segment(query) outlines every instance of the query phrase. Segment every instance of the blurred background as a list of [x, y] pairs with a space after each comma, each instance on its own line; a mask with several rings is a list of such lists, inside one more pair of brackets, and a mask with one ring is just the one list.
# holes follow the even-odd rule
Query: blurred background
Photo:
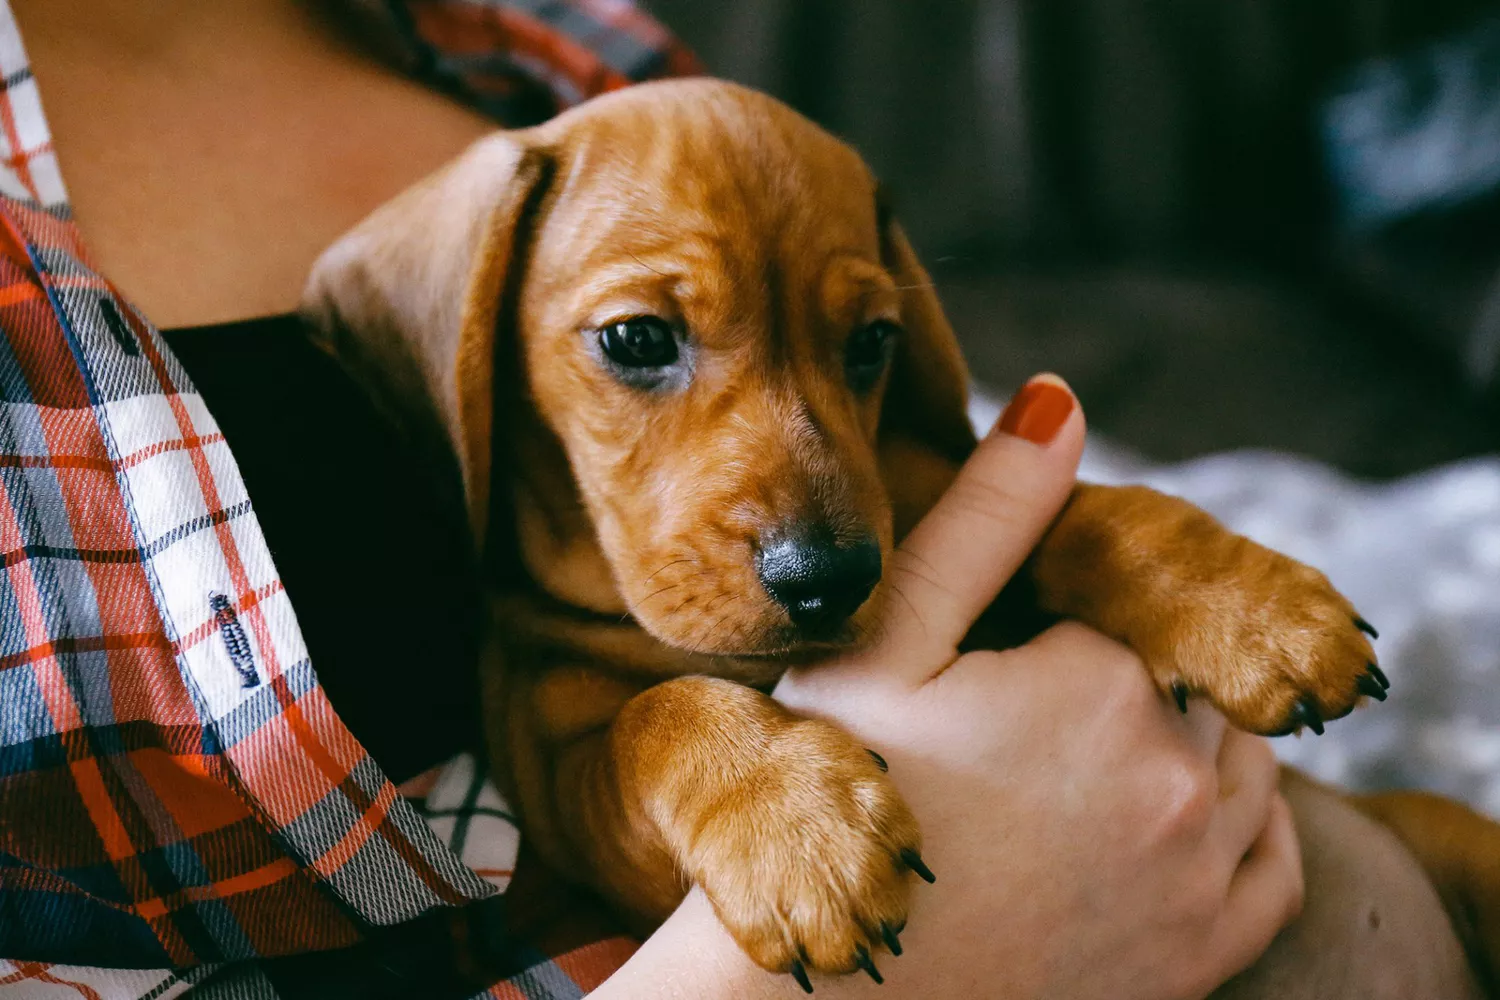
[[646, 6], [698, 51], [710, 72], [772, 92], [859, 147], [894, 194], [897, 209], [927, 261], [980, 380], [1006, 392], [1035, 370], [1053, 368], [1074, 382], [1098, 432], [1150, 459], [1168, 461], [1239, 447], [1272, 448], [1321, 459], [1360, 477], [1388, 478], [1500, 448], [1500, 4], [1493, 0], [741, 0], [647, 0]]

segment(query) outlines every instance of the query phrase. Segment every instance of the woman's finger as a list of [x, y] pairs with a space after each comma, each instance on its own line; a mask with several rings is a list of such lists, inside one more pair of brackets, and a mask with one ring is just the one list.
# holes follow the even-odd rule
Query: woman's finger
[[1215, 929], [1215, 941], [1209, 946], [1224, 962], [1208, 988], [1213, 988], [1247, 968], [1261, 956], [1275, 937], [1301, 910], [1305, 888], [1300, 849], [1289, 804], [1278, 792], [1273, 795], [1265, 828], [1245, 857], [1231, 882], [1226, 906]]
[[865, 657], [865, 661], [891, 663], [892, 669], [907, 670], [915, 682], [925, 681], [947, 666], [958, 643], [1037, 544], [1073, 488], [1086, 430], [1081, 410], [1067, 385], [1057, 376], [1041, 374], [1027, 383], [961, 470], [952, 486], [894, 553], [888, 579], [894, 591], [882, 646], [903, 651], [900, 657]]
[[1272, 801], [1278, 796], [1279, 770], [1273, 752], [1265, 739], [1232, 729], [1225, 734], [1218, 758], [1219, 782], [1219, 805], [1214, 814], [1209, 833], [1210, 842], [1218, 852], [1226, 874], [1232, 876], [1264, 833], [1269, 820]]

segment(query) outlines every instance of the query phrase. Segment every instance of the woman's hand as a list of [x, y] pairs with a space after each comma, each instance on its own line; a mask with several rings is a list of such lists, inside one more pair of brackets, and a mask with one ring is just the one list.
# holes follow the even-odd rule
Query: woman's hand
[[[957, 643], [1034, 546], [1071, 488], [1084, 436], [1082, 415], [1059, 381], [1046, 379], [1021, 394], [1000, 427], [981, 444], [951, 490], [899, 549], [889, 572], [902, 597], [893, 602], [883, 641], [857, 657], [788, 674], [775, 694], [796, 711], [834, 721], [881, 753], [924, 830], [924, 858], [939, 878], [934, 886], [917, 885], [901, 958], [878, 958], [888, 986], [853, 977], [815, 980], [819, 995], [1175, 1000], [1202, 997], [1254, 960], [1301, 907], [1301, 863], [1288, 809], [1276, 789], [1277, 767], [1266, 742], [1228, 729], [1213, 710], [1195, 705], [1186, 718], [1165, 704], [1131, 651], [1081, 626], [1064, 623], [1017, 650], [956, 655]], [[790, 979], [762, 973], [737, 952], [696, 892], [599, 996], [792, 996], [799, 992]]]

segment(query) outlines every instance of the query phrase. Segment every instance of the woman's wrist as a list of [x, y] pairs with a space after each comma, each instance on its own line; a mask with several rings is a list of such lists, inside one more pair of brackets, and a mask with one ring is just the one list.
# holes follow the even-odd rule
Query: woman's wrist
[[775, 978], [753, 965], [724, 930], [703, 893], [695, 888], [667, 921], [647, 939], [633, 957], [590, 996], [605, 1000], [715, 1000], [734, 997], [750, 999], [792, 996], [783, 988], [778, 990]]
[[[599, 1000], [795, 1000], [805, 996], [791, 975], [770, 973], [753, 964], [722, 926], [703, 892], [694, 888], [675, 912], [610, 979], [590, 995]], [[901, 969], [901, 959], [893, 959], [886, 973], [914, 973], [922, 983], [921, 994], [902, 989], [900, 981], [893, 981], [895, 995], [860, 973], [815, 979], [816, 995], [824, 1000], [891, 1000], [892, 996], [976, 997], [974, 984], [943, 968]]]

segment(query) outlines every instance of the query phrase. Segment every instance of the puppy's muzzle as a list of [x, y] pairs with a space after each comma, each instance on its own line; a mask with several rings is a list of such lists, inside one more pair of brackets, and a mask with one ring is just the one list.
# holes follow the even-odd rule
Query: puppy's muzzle
[[806, 638], [825, 638], [833, 635], [866, 600], [881, 578], [881, 548], [872, 537], [840, 545], [830, 529], [822, 526], [797, 525], [775, 535], [756, 554], [756, 569], [765, 591], [786, 610], [793, 624]]

